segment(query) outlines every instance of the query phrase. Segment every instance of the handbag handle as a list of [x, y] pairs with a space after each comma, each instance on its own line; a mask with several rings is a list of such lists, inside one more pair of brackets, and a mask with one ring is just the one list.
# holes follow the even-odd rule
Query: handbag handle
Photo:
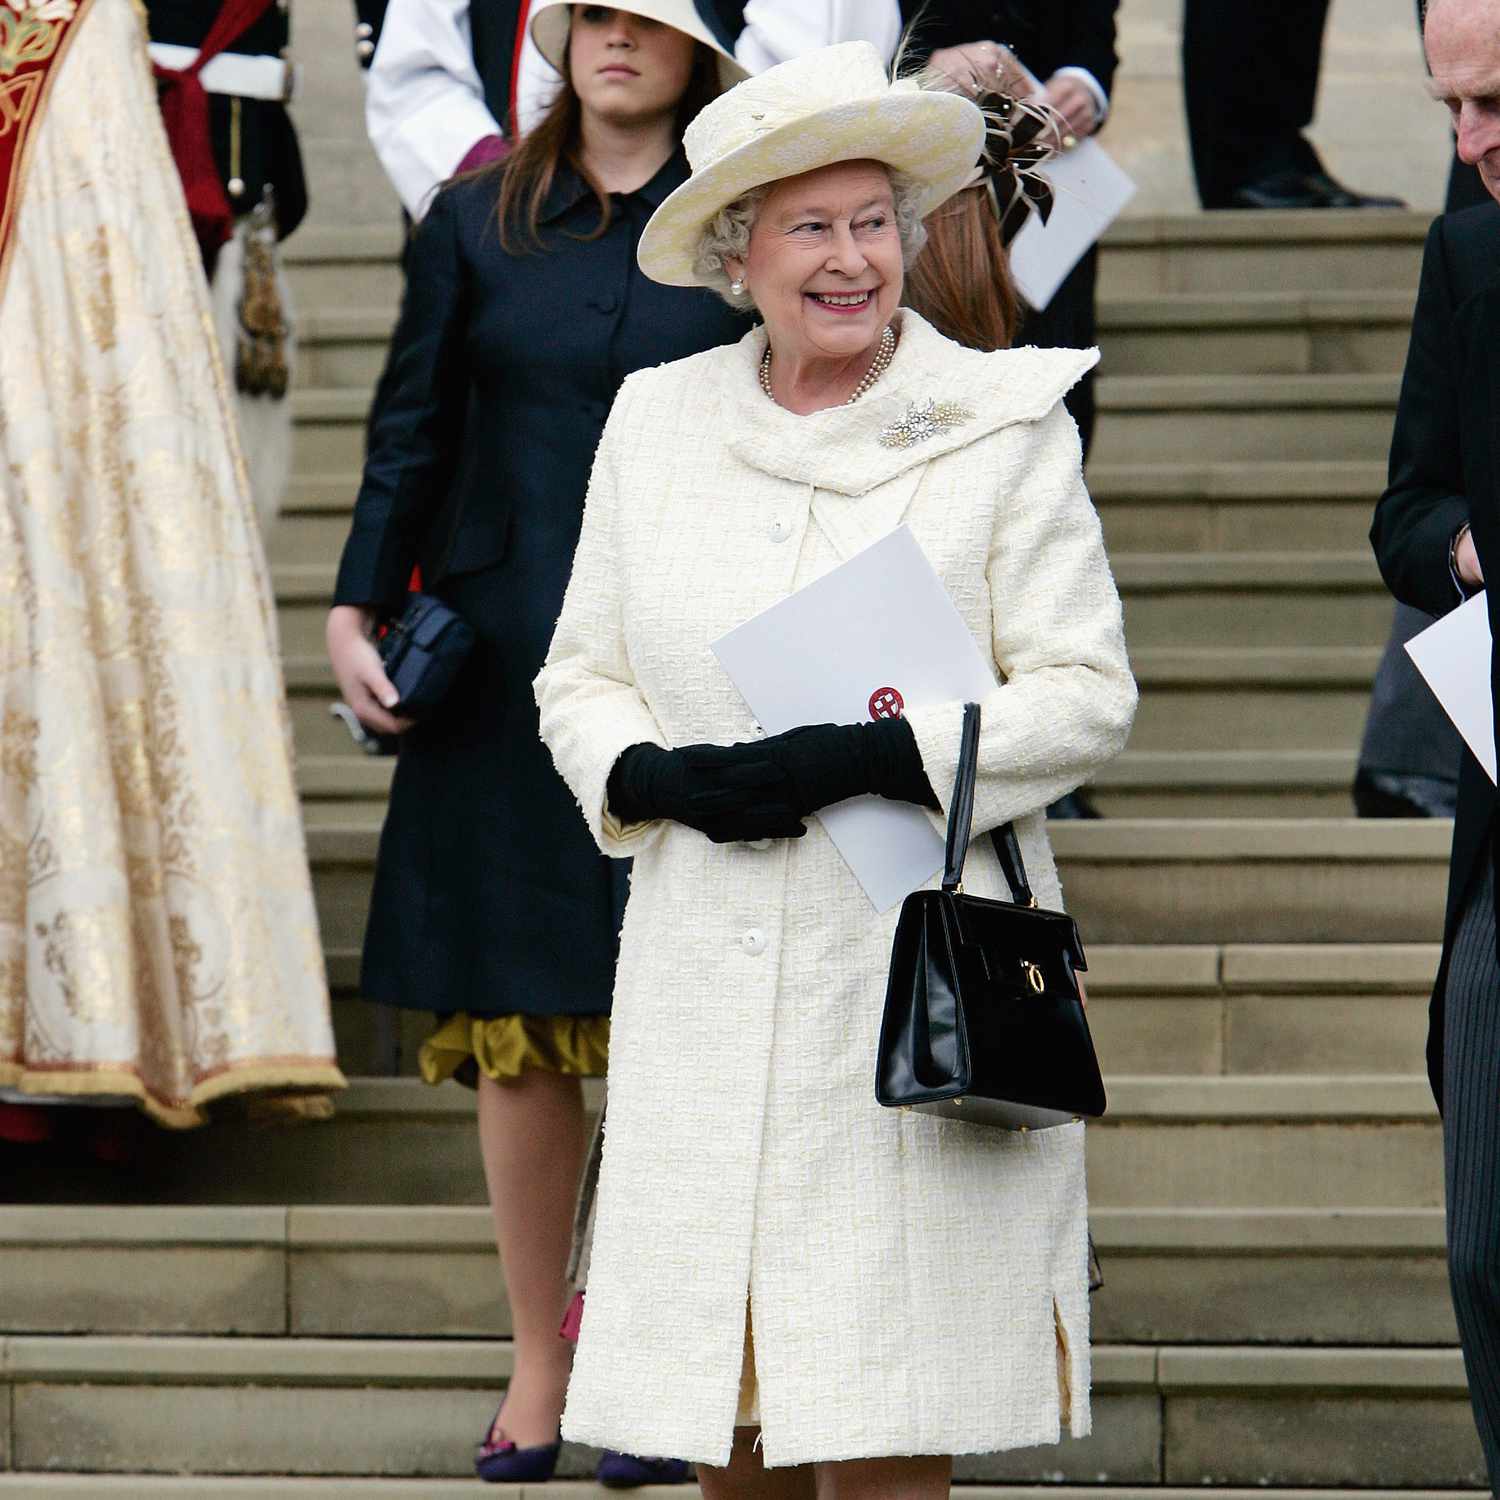
[[[942, 889], [952, 892], [960, 886], [971, 832], [981, 714], [979, 703], [965, 703], [960, 747], [954, 789], [949, 808]], [[1015, 902], [1032, 907], [1038, 905], [1028, 882], [1013, 822], [990, 833], [1000, 865]]]

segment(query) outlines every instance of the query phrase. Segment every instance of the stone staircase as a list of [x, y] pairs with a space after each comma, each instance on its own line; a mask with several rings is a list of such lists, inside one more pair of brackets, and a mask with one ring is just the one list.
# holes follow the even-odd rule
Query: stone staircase
[[[960, 1463], [971, 1496], [1182, 1500], [1210, 1485], [1232, 1500], [1469, 1495], [1484, 1483], [1445, 1286], [1439, 1126], [1419, 1070], [1446, 876], [1447, 826], [1353, 821], [1347, 795], [1371, 675], [1391, 614], [1363, 539], [1382, 473], [1424, 226], [1406, 215], [1258, 216], [1131, 220], [1115, 229], [1103, 265], [1101, 419], [1090, 483], [1111, 545], [1143, 700], [1131, 746], [1095, 787], [1106, 821], [1053, 825], [1064, 885], [1090, 946], [1090, 1017], [1110, 1080], [1111, 1114], [1090, 1132], [1091, 1216], [1108, 1283], [1095, 1300], [1096, 1434], [1059, 1448]], [[359, 756], [327, 712], [333, 681], [321, 654], [322, 618], [358, 475], [364, 417], [399, 293], [395, 233], [309, 230], [292, 242], [304, 327], [295, 484], [271, 546], [313, 864], [342, 1054], [355, 1083], [330, 1124], [282, 1133], [227, 1119], [200, 1135], [161, 1137], [134, 1175], [81, 1167], [62, 1185], [22, 1158], [1, 1185], [0, 1284], [0, 1497], [452, 1497], [520, 1495], [461, 1477], [509, 1366], [508, 1315], [492, 1252], [469, 1095], [375, 1076], [382, 1049], [355, 991], [356, 959], [389, 764]], [[583, 1478], [547, 1487], [548, 1500], [594, 1497]], [[569, 1452], [568, 1474], [586, 1477], [591, 1456]], [[407, 1057], [423, 1025], [417, 1017], [400, 1032]]]

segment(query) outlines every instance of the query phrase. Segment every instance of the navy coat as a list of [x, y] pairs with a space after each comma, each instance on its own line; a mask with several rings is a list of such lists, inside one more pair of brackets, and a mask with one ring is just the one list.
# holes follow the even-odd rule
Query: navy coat
[[571, 570], [593, 455], [615, 394], [626, 374], [740, 338], [745, 321], [707, 291], [663, 287], [644, 278], [634, 261], [640, 233], [655, 208], [688, 174], [679, 152], [638, 192], [613, 196], [610, 227], [597, 238], [598, 202], [576, 173], [562, 172], [543, 208], [543, 250], [508, 255], [499, 245], [495, 173], [454, 182], [439, 193], [408, 248], [406, 296], [370, 419], [364, 477], [338, 575], [335, 602], [399, 611], [413, 564], [421, 562], [425, 587], [451, 603], [476, 628], [480, 644], [444, 707], [403, 738], [381, 845], [364, 954], [361, 989], [368, 998], [445, 1013], [607, 1014], [627, 871], [599, 855], [540, 738], [531, 682], [544, 660]]

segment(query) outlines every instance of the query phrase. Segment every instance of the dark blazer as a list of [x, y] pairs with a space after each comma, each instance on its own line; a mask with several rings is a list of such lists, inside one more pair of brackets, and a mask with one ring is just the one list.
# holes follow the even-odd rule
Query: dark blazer
[[988, 39], [1010, 46], [1023, 63], [1044, 83], [1062, 65], [1083, 67], [1094, 75], [1107, 95], [1111, 95], [1118, 62], [1116, 47], [1116, 0], [946, 0], [900, 0], [903, 26], [915, 25], [909, 55], [924, 60], [933, 50]]
[[[209, 94], [210, 135], [215, 161], [233, 213], [238, 216], [256, 207], [266, 184], [274, 188], [280, 237], [285, 238], [299, 225], [307, 212], [307, 188], [298, 139], [284, 103], [253, 99], [233, 100], [225, 95]], [[152, 41], [200, 47], [221, 7], [211, 0], [147, 0], [148, 29]], [[289, 48], [289, 10], [274, 2], [227, 50], [242, 54], [282, 56]], [[238, 195], [229, 191], [235, 177], [245, 186]]]
[[[1389, 484], [1375, 511], [1371, 540], [1383, 576], [1396, 598], [1432, 615], [1444, 615], [1461, 601], [1450, 572], [1449, 551], [1454, 534], [1468, 521], [1485, 577], [1500, 581], [1500, 205], [1489, 203], [1435, 220], [1428, 237], [1390, 455]], [[1427, 1062], [1434, 1093], [1441, 1105], [1443, 996], [1449, 953], [1469, 880], [1491, 834], [1497, 802], [1495, 788], [1472, 755], [1465, 750], [1460, 775], [1442, 960], [1433, 996]], [[1500, 586], [1486, 590], [1492, 633], [1500, 639]], [[1500, 684], [1492, 653], [1492, 685]]]
[[613, 197], [610, 227], [598, 235], [598, 203], [577, 175], [562, 173], [543, 207], [543, 252], [507, 254], [498, 243], [496, 173], [472, 175], [440, 190], [408, 249], [406, 295], [370, 420], [365, 472], [338, 576], [336, 602], [399, 609], [414, 561], [422, 561], [424, 587], [449, 603], [475, 629], [476, 645], [446, 702], [403, 737], [378, 856], [360, 978], [368, 998], [445, 1013], [591, 1015], [607, 1013], [628, 871], [600, 855], [541, 738], [531, 682], [544, 660], [570, 576], [594, 453], [615, 394], [627, 374], [742, 337], [748, 322], [708, 291], [661, 286], [644, 278], [634, 258], [645, 221], [688, 171], [679, 152], [639, 191]]
[[639, 192], [615, 199], [615, 222], [602, 238], [583, 239], [597, 223], [596, 199], [575, 174], [563, 172], [543, 208], [543, 253], [508, 256], [499, 247], [493, 179], [459, 182], [440, 192], [408, 247], [406, 296], [369, 419], [366, 466], [337, 581], [336, 602], [397, 608], [415, 562], [430, 582], [495, 565], [503, 558], [515, 514], [545, 513], [555, 495], [581, 502], [595, 449], [616, 390], [628, 373], [738, 338], [750, 325], [710, 293], [662, 286], [639, 275], [633, 254], [646, 218], [688, 174], [680, 152]]

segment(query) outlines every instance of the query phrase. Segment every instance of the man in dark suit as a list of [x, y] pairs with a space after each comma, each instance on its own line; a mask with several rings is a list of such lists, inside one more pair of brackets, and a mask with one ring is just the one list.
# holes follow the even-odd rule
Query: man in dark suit
[[[1429, 233], [1391, 453], [1389, 486], [1377, 508], [1371, 537], [1382, 573], [1397, 599], [1434, 615], [1445, 614], [1500, 570], [1500, 216], [1500, 0], [1432, 0], [1425, 39], [1434, 95], [1450, 107], [1461, 160], [1475, 167], [1493, 201], [1438, 219]], [[1450, 1280], [1478, 1426], [1493, 1487], [1500, 1482], [1500, 1175], [1493, 1169], [1500, 1146], [1500, 965], [1496, 945], [1496, 788], [1474, 757], [1465, 752], [1460, 775], [1442, 959], [1433, 995], [1427, 1057], [1430, 1080], [1443, 1113]], [[1492, 635], [1500, 638], [1499, 590], [1487, 603]], [[1491, 692], [1500, 681], [1500, 657], [1491, 650]]]
[[1185, 0], [1182, 42], [1184, 93], [1195, 176], [1203, 208], [1401, 208], [1400, 199], [1356, 193], [1334, 180], [1304, 134], [1314, 115], [1328, 0]]
[[[1072, 136], [1080, 140], [1100, 130], [1106, 118], [1117, 65], [1116, 24], [1117, 0], [1003, 0], [980, 3], [968, 0], [901, 0], [902, 22], [913, 27], [907, 56], [943, 69], [960, 88], [993, 87], [1006, 48], [1044, 85], [1044, 99], [1065, 116]], [[1027, 314], [1020, 341], [1044, 347], [1091, 347], [1096, 341], [1097, 248], [1084, 255], [1045, 309]], [[1092, 371], [1064, 399], [1078, 426], [1087, 457], [1095, 423], [1094, 381]]]

